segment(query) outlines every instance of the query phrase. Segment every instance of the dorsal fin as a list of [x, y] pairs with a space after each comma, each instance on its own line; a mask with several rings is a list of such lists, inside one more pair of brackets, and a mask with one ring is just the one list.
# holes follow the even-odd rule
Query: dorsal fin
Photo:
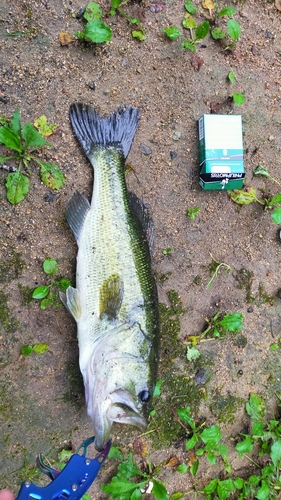
[[129, 204], [131, 212], [134, 218], [137, 222], [143, 234], [143, 236], [148, 245], [151, 256], [152, 255], [154, 238], [154, 227], [152, 218], [150, 212], [149, 207], [139, 198], [137, 196], [134, 192], [129, 192]]

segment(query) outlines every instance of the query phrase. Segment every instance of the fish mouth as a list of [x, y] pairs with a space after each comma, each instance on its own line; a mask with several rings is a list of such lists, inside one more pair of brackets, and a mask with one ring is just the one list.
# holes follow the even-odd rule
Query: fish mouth
[[127, 390], [119, 389], [108, 395], [102, 404], [95, 408], [95, 412], [90, 411], [88, 406], [88, 413], [92, 420], [94, 426], [95, 438], [95, 448], [99, 451], [103, 450], [110, 437], [111, 430], [113, 422], [127, 424], [145, 430], [147, 426], [146, 419], [142, 416], [141, 411], [136, 405], [132, 396]]

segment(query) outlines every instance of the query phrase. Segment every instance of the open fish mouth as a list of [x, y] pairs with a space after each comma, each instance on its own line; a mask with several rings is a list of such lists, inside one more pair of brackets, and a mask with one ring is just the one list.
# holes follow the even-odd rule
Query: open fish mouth
[[[96, 409], [94, 416], [90, 410], [88, 413], [92, 419], [94, 425], [95, 437], [95, 447], [99, 450], [103, 449], [110, 436], [111, 429], [113, 422], [131, 425], [140, 429], [141, 430], [145, 430], [147, 426], [146, 420], [141, 413], [141, 409], [137, 408], [130, 393], [125, 390], [116, 390], [107, 397], [103, 405], [99, 405]], [[104, 411], [106, 406], [108, 408]]]

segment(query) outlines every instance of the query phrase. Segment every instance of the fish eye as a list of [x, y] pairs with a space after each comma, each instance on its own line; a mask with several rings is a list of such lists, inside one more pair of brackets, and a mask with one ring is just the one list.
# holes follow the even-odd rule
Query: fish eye
[[146, 403], [150, 398], [150, 392], [146, 389], [144, 390], [143, 390], [138, 394], [138, 398], [139, 398], [141, 402]]

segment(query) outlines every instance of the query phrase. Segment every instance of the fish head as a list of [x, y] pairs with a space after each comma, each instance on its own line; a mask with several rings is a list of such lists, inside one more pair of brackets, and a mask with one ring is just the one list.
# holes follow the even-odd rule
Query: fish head
[[[137, 427], [142, 430], [146, 430], [149, 407], [149, 403], [152, 398], [154, 383], [153, 370], [151, 370], [151, 348], [144, 347], [142, 342], [142, 350], [136, 349], [136, 343], [125, 342], [129, 339], [125, 336], [118, 344], [114, 341], [105, 343], [101, 349], [94, 349], [88, 361], [86, 369], [83, 373], [88, 414], [94, 426], [95, 444], [96, 449], [101, 450], [105, 447], [110, 435], [113, 422], [128, 424]], [[127, 335], [133, 333], [126, 331]]]

